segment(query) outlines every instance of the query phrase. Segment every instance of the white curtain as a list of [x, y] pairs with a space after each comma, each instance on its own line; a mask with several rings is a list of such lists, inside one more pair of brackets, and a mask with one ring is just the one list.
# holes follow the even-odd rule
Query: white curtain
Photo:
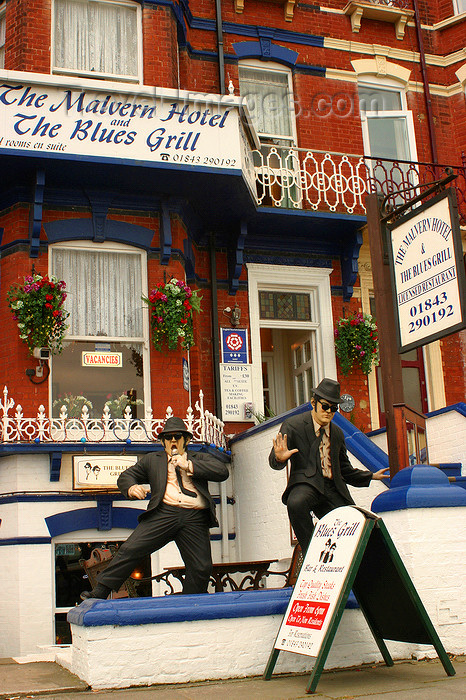
[[5, 11], [0, 14], [0, 69], [4, 69], [5, 47], [5, 42], [6, 22]]
[[137, 7], [121, 5], [115, 2], [88, 2], [88, 0], [55, 0], [55, 67], [116, 75], [137, 76], [138, 65]]
[[141, 282], [141, 255], [105, 251], [99, 252], [62, 249], [55, 249], [53, 253], [53, 274], [66, 282], [67, 298], [65, 304], [66, 309], [70, 311], [68, 336], [93, 336], [133, 338], [143, 337], [142, 313], [143, 309]]
[[239, 67], [240, 94], [246, 99], [253, 123], [258, 133], [279, 136], [292, 136], [291, 117], [290, 110], [292, 106], [289, 91], [288, 74], [247, 67]]

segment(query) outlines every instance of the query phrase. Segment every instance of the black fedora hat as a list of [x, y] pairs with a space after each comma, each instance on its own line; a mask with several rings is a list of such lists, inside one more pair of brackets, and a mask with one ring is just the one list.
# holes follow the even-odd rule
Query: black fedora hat
[[328, 378], [324, 378], [317, 387], [312, 389], [313, 393], [319, 397], [325, 399], [330, 402], [334, 404], [339, 404], [342, 400], [340, 394], [340, 384], [336, 381]]
[[170, 434], [182, 432], [187, 437], [191, 438], [193, 437], [192, 433], [188, 430], [186, 425], [182, 419], [177, 417], [170, 417], [166, 422], [162, 430], [158, 435], [158, 437], [160, 440], [164, 439], [165, 435]]

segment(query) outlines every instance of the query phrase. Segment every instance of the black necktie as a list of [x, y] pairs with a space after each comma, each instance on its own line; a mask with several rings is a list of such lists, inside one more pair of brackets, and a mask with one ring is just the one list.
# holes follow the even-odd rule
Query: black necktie
[[186, 488], [183, 484], [181, 472], [180, 467], [176, 466], [175, 471], [179, 487], [181, 491], [184, 495], [189, 496], [195, 498], [197, 497], [197, 493]]

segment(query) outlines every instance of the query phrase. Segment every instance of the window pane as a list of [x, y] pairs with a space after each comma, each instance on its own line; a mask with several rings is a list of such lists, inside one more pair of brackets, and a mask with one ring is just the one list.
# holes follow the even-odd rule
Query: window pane
[[359, 107], [362, 114], [369, 111], [375, 112], [394, 111], [402, 109], [401, 95], [399, 91], [393, 91], [374, 88], [367, 86], [359, 86], [358, 90], [359, 102]]
[[275, 319], [290, 320], [307, 321], [311, 320], [310, 296], [307, 294], [271, 292], [259, 291], [260, 319]]
[[[62, 406], [66, 407], [69, 418], [81, 418], [82, 406], [86, 404], [90, 417], [100, 418], [107, 403], [113, 419], [124, 417], [125, 406], [130, 405], [133, 418], [144, 418], [143, 391], [143, 350], [142, 343], [98, 343], [79, 341], [73, 341], [65, 344], [62, 354], [55, 356], [53, 360], [52, 405], [52, 415], [58, 418]], [[121, 353], [121, 366], [84, 365], [83, 352]]]
[[141, 258], [139, 254], [135, 254], [105, 251], [76, 250], [64, 248], [53, 250], [53, 274], [66, 282], [66, 309], [70, 311], [68, 335], [77, 336], [142, 337], [142, 315]]
[[410, 153], [406, 119], [403, 117], [368, 117], [368, 124], [371, 155], [397, 160], [410, 160]]

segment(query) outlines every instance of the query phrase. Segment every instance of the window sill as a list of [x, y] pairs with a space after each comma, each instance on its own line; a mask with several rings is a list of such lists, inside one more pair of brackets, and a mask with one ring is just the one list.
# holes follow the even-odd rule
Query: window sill
[[406, 24], [414, 15], [414, 11], [392, 5], [384, 5], [371, 2], [362, 2], [359, 0], [351, 0], [345, 7], [343, 11], [345, 14], [350, 16], [352, 29], [353, 33], [359, 33], [362, 18], [387, 22], [395, 25], [395, 30], [396, 38], [400, 40], [404, 38]]
[[[276, 4], [284, 4], [284, 17], [286, 21], [291, 22], [293, 19], [294, 13], [294, 9], [296, 0], [262, 0], [262, 2], [272, 2]], [[235, 12], [239, 14], [243, 14], [244, 8], [245, 0], [234, 0], [235, 8]]]

